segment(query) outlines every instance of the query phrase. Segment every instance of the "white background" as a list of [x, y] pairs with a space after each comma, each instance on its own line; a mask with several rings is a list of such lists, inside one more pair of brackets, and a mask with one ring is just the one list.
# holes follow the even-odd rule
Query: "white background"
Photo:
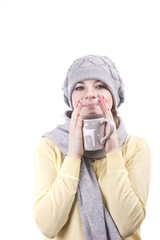
[[43, 238], [35, 224], [32, 211], [33, 201], [33, 160], [37, 144], [44, 132], [51, 130], [62, 120], [62, 113], [68, 108], [63, 102], [63, 96], [61, 88], [67, 69], [76, 58], [89, 54], [108, 55], [116, 64], [125, 83], [126, 100], [119, 110], [119, 115], [123, 118], [128, 132], [146, 139], [150, 145], [152, 156], [152, 171], [150, 193], [147, 208], [147, 214], [141, 228], [143, 240], [158, 239], [159, 235], [160, 196], [159, 189], [160, 175], [159, 171], [160, 165], [159, 150], [160, 146], [159, 139], [160, 128], [159, 105], [160, 93], [159, 88], [160, 74], [159, 70], [160, 42], [159, 27], [160, 19], [158, 0], [100, 0], [96, 1], [92, 0], [62, 0], [56, 1], [52, 0], [0, 0], [0, 117], [0, 218], [1, 222], [0, 239], [9, 239], [26, 240], [30, 239], [39, 240]]

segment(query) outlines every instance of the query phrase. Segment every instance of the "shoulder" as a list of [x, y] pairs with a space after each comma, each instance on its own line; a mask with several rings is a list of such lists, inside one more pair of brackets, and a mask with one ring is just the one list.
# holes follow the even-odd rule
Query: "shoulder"
[[124, 144], [124, 146], [128, 147], [126, 146], [135, 147], [149, 147], [149, 146], [146, 140], [140, 137], [132, 135], [128, 135]]
[[38, 146], [47, 146], [47, 145], [51, 147], [52, 148], [56, 147], [55, 146], [55, 145], [52, 140], [48, 137], [42, 137], [38, 143]]
[[127, 161], [132, 158], [136, 158], [138, 156], [149, 156], [150, 158], [150, 148], [148, 142], [144, 139], [140, 137], [132, 135], [128, 135], [125, 142], [122, 147], [122, 153], [125, 158], [126, 162]]
[[37, 150], [37, 152], [41, 152], [41, 153], [45, 154], [49, 155], [47, 154], [54, 156], [52, 155], [56, 156], [54, 155], [58, 156], [62, 154], [60, 150], [59, 149], [49, 137], [43, 137], [43, 139], [42, 137], [38, 143]]

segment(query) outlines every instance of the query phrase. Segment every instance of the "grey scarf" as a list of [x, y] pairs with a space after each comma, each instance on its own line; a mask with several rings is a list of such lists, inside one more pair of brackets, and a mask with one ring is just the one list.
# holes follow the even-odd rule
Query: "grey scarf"
[[[84, 152], [84, 156], [82, 158], [80, 172], [79, 183], [77, 192], [79, 208], [83, 229], [85, 240], [120, 240], [121, 238], [115, 225], [112, 219], [107, 210], [103, 205], [102, 198], [98, 183], [94, 172], [89, 160], [89, 158], [101, 158], [107, 155], [103, 149], [99, 151], [91, 152]], [[65, 156], [66, 154], [67, 156], [68, 146], [69, 127], [70, 123], [71, 111], [67, 111], [65, 114], [65, 122], [63, 125], [59, 125], [53, 130], [44, 134], [43, 137], [49, 137]], [[124, 127], [124, 126], [121, 120], [120, 124], [117, 130], [117, 133], [120, 147], [123, 144], [126, 138], [127, 134]]]

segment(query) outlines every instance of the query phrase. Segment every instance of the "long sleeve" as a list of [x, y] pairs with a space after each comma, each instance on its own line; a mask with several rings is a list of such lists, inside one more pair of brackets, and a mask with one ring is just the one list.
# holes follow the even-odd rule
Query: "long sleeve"
[[46, 237], [50, 238], [54, 238], [60, 231], [67, 221], [74, 201], [78, 183], [79, 179], [80, 159], [71, 158], [67, 157], [64, 158], [63, 156], [56, 146], [46, 137], [39, 142], [37, 151], [35, 155], [34, 177], [35, 191], [35, 196], [34, 213], [36, 222], [40, 230]]
[[150, 175], [150, 151], [147, 143], [143, 140], [139, 138], [133, 137], [129, 137], [125, 144], [124, 148], [122, 152], [110, 153], [107, 154], [107, 189], [106, 194], [107, 202], [107, 206], [114, 221], [123, 239], [130, 236], [136, 232], [140, 226], [145, 216], [145, 208], [148, 196], [149, 189]]

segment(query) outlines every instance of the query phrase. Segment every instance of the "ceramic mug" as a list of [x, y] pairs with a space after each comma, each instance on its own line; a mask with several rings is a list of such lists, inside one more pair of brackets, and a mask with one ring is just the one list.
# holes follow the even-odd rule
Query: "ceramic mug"
[[[103, 149], [104, 147], [105, 142], [106, 142], [113, 132], [114, 130], [114, 125], [112, 120], [110, 119], [106, 119], [104, 115], [100, 114], [92, 114], [84, 116], [83, 117], [83, 135], [84, 149], [87, 151], [93, 151]], [[105, 134], [105, 129], [107, 123], [109, 126], [109, 131], [106, 136]]]

